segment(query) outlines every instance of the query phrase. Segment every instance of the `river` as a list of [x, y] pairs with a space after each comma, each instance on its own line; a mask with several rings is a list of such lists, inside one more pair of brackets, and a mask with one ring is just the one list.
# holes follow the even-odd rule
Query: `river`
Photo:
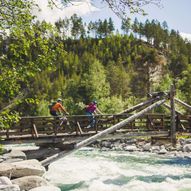
[[60, 187], [62, 191], [138, 191], [191, 191], [191, 159], [170, 157], [149, 153], [130, 153], [123, 151], [105, 151], [105, 152], [94, 149], [84, 148], [58, 161], [51, 164], [45, 176], [50, 182]]

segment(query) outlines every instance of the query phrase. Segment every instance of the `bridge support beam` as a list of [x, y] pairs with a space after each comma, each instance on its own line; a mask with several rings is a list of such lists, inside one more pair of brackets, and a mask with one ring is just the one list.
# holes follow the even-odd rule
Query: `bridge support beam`
[[184, 106], [190, 111], [191, 111], [191, 106], [184, 102], [176, 98], [174, 98], [175, 101], [180, 104]]
[[127, 124], [142, 116], [149, 111], [155, 108], [156, 107], [160, 106], [162, 104], [167, 100], [165, 99], [161, 99], [163, 100], [160, 100], [137, 113], [118, 123], [109, 128], [104, 130], [99, 133], [80, 142], [75, 145], [74, 144], [74, 149], [67, 152], [68, 151], [64, 151], [54, 155], [42, 161], [41, 162], [42, 165], [46, 167], [51, 163], [56, 161], [56, 160], [60, 159], [77, 150], [82, 147], [86, 146], [100, 138], [103, 137], [108, 134], [114, 132]]
[[170, 94], [170, 98], [171, 114], [171, 142], [174, 147], [176, 144], [176, 118], [175, 107], [174, 98], [175, 94], [175, 90], [174, 85], [171, 85]]
[[139, 109], [139, 110], [143, 107], [149, 105], [154, 102], [160, 99], [158, 98], [160, 97], [156, 97], [154, 98], [150, 98], [150, 99], [140, 103], [134, 106], [123, 111], [117, 114], [120, 114], [129, 113]]

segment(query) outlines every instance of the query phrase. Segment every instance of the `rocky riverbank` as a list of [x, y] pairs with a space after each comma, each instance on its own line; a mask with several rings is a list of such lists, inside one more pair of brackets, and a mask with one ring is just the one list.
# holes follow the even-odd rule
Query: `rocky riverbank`
[[100, 149], [102, 151], [118, 151], [137, 152], [149, 152], [158, 154], [163, 155], [173, 156], [176, 157], [191, 158], [191, 139], [181, 139], [177, 140], [176, 146], [174, 148], [172, 145], [169, 141], [163, 140], [158, 140], [154, 143], [151, 143], [154, 141], [142, 139], [116, 139], [114, 140], [107, 140], [97, 141], [93, 144], [91, 144], [92, 147]]
[[[60, 191], [60, 188], [50, 184], [44, 177], [46, 170], [37, 159], [41, 159], [47, 157], [46, 153], [50, 154], [50, 150], [45, 148], [36, 150], [36, 154], [30, 154], [35, 152], [30, 151], [24, 152], [20, 150], [4, 150], [4, 153], [0, 157], [0, 190], [3, 191]], [[191, 158], [191, 139], [179, 139], [177, 142], [176, 147], [173, 147], [169, 141], [162, 140], [158, 140], [153, 143], [153, 140], [137, 139], [110, 139], [108, 140], [101, 140], [97, 141], [90, 145], [91, 147], [99, 149], [102, 151], [115, 151], [138, 152], [149, 152], [161, 155], [165, 155], [173, 157]], [[58, 149], [52, 150], [52, 155], [59, 151]]]
[[9, 151], [4, 150], [4, 154], [0, 156], [0, 190], [3, 191], [60, 191], [60, 188], [56, 187], [55, 186], [50, 184], [43, 176], [45, 174], [46, 170], [41, 164], [38, 160], [34, 159], [27, 160], [27, 157], [25, 153], [21, 151], [17, 150], [13, 150]]

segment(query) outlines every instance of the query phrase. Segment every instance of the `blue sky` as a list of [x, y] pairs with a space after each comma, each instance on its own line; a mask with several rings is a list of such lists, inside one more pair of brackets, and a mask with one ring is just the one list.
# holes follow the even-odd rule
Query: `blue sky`
[[[191, 7], [191, 0], [160, 0], [164, 8], [160, 8], [153, 5], [149, 5], [144, 7], [145, 11], [149, 14], [147, 16], [133, 15], [129, 15], [133, 20], [137, 16], [138, 20], [143, 22], [147, 19], [151, 20], [156, 19], [160, 22], [166, 21], [168, 23], [169, 29], [173, 29], [178, 31], [184, 35], [191, 39], [191, 23], [190, 25], [191, 15], [190, 11]], [[93, 21], [97, 20], [111, 17], [114, 22], [116, 27], [120, 28], [121, 24], [121, 20], [107, 7], [107, 4], [103, 4], [102, 0], [93, 0], [92, 4], [90, 0], [82, 0], [78, 3], [76, 2], [62, 10], [55, 9], [51, 10], [48, 8], [46, 6], [45, 0], [35, 0], [41, 5], [42, 12], [37, 14], [40, 20], [44, 19], [51, 22], [54, 22], [60, 18], [69, 17], [75, 13], [82, 17], [84, 21], [88, 22], [92, 20]]]
[[190, 26], [191, 15], [190, 11], [191, 7], [191, 0], [162, 0], [163, 8], [160, 8], [162, 9], [153, 6], [149, 6], [145, 7], [145, 9], [148, 13], [150, 15], [146, 16], [151, 19], [156, 19], [160, 21], [161, 22], [165, 20], [166, 21], [167, 21], [169, 28], [172, 28], [181, 32], [187, 33], [191, 33], [191, 24]]

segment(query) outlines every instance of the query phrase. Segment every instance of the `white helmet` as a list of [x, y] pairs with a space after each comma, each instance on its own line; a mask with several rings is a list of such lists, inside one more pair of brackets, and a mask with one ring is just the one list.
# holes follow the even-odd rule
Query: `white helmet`
[[63, 99], [59, 98], [58, 97], [57, 102], [61, 102], [62, 100]]

